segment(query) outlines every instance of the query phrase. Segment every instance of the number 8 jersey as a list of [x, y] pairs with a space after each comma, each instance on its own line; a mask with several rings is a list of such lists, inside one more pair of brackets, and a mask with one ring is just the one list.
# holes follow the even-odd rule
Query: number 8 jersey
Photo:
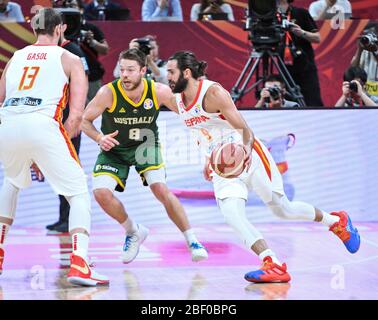
[[2, 108], [0, 108], [0, 114], [4, 116], [14, 114], [36, 112], [41, 113], [60, 121], [62, 109], [66, 106], [68, 91], [68, 78], [64, 71], [61, 60], [61, 55], [66, 50], [56, 45], [38, 45], [34, 44], [26, 47], [15, 52], [7, 70], [6, 77], [6, 96]]
[[144, 89], [142, 96], [139, 102], [135, 103], [128, 97], [122, 86], [122, 80], [117, 79], [107, 85], [113, 93], [113, 102], [102, 115], [102, 121], [101, 130], [103, 134], [109, 134], [118, 129], [119, 133], [116, 138], [121, 144], [113, 149], [120, 149], [139, 145], [145, 142], [151, 145], [157, 145], [159, 141], [158, 132], [158, 128], [156, 122], [159, 112], [159, 106], [156, 98], [154, 81], [150, 79], [143, 79]]

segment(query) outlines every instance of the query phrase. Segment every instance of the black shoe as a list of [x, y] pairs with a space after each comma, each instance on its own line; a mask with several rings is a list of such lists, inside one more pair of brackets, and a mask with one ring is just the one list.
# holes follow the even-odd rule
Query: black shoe
[[51, 230], [49, 231], [56, 229], [54, 228], [62, 223], [61, 221], [58, 221], [54, 223], [46, 226], [46, 229]]
[[59, 233], [63, 233], [68, 232], [68, 221], [64, 221], [62, 222], [56, 226], [54, 226], [56, 227], [52, 230], [55, 231]]

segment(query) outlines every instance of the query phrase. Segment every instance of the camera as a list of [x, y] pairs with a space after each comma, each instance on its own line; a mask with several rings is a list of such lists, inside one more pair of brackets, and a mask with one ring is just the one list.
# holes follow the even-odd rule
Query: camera
[[349, 82], [349, 87], [350, 91], [354, 93], [358, 93], [358, 88], [357, 83], [353, 82]]
[[265, 103], [270, 103], [272, 101], [276, 101], [280, 99], [281, 95], [281, 89], [276, 86], [273, 87], [269, 88], [268, 89], [270, 95], [271, 96], [264, 99]]
[[361, 44], [366, 50], [371, 51], [376, 51], [378, 48], [378, 38], [376, 34], [372, 32], [369, 32], [359, 37], [359, 40]]
[[279, 46], [283, 41], [285, 35], [285, 31], [287, 31], [292, 27], [293, 23], [289, 22], [286, 16], [278, 10], [278, 6], [276, 0], [248, 0], [248, 6], [245, 30], [250, 31], [250, 38], [253, 44], [256, 49], [263, 48], [273, 48]]
[[150, 39], [146, 38], [140, 38], [136, 40], [135, 40], [139, 45], [139, 50], [143, 52], [145, 55], [149, 55], [152, 48], [151, 47], [150, 43]]

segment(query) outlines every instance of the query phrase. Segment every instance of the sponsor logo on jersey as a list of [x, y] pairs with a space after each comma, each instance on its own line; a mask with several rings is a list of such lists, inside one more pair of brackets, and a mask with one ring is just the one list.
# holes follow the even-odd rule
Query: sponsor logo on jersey
[[41, 104], [43, 99], [31, 97], [23, 97], [21, 98], [11, 98], [7, 99], [3, 106], [3, 107], [14, 106], [37, 106]]
[[102, 171], [100, 170], [110, 171], [116, 173], [118, 173], [119, 170], [118, 169], [113, 167], [109, 165], [102, 165], [98, 164], [97, 166], [96, 164], [95, 171]]
[[152, 100], [148, 98], [148, 100], [147, 98], [144, 102], [144, 107], [146, 110], [150, 110], [153, 106], [153, 102]]
[[185, 119], [185, 122], [186, 126], [191, 127], [196, 125], [199, 124], [206, 122], [209, 120], [210, 120], [210, 118], [203, 115], [202, 116], [189, 118], [190, 119]]
[[198, 115], [200, 114], [201, 110], [201, 106], [198, 104], [196, 104], [194, 108], [194, 113]]
[[122, 107], [119, 112], [120, 113], [126, 113], [125, 109]]

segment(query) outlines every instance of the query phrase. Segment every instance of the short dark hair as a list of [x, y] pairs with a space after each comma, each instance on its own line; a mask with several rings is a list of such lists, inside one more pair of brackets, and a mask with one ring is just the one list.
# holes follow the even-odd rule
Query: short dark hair
[[205, 61], [201, 61], [197, 60], [195, 54], [189, 51], [180, 51], [178, 52], [177, 52], [168, 59], [171, 60], [177, 60], [177, 65], [181, 72], [182, 72], [186, 69], [190, 69], [192, 73], [193, 78], [197, 79], [200, 77], [205, 75], [205, 71], [207, 67], [207, 62]]
[[349, 82], [358, 78], [360, 78], [364, 85], [367, 81], [367, 74], [364, 69], [363, 69], [359, 67], [350, 67], [345, 71], [343, 79], [345, 81], [349, 81]]
[[52, 8], [43, 8], [39, 10], [38, 11], [31, 21], [31, 25], [36, 34], [38, 35], [42, 34], [43, 35], [48, 35], [53, 36], [54, 32], [54, 31], [57, 26], [62, 24], [62, 18], [61, 14]]
[[284, 81], [281, 75], [277, 74], [271, 74], [266, 78], [265, 82], [280, 82], [283, 87], [285, 87], [286, 86]]
[[146, 55], [140, 50], [136, 48], [132, 48], [132, 49], [125, 50], [120, 53], [119, 57], [119, 61], [122, 59], [132, 60], [137, 62], [140, 66], [142, 68], [146, 66]]

